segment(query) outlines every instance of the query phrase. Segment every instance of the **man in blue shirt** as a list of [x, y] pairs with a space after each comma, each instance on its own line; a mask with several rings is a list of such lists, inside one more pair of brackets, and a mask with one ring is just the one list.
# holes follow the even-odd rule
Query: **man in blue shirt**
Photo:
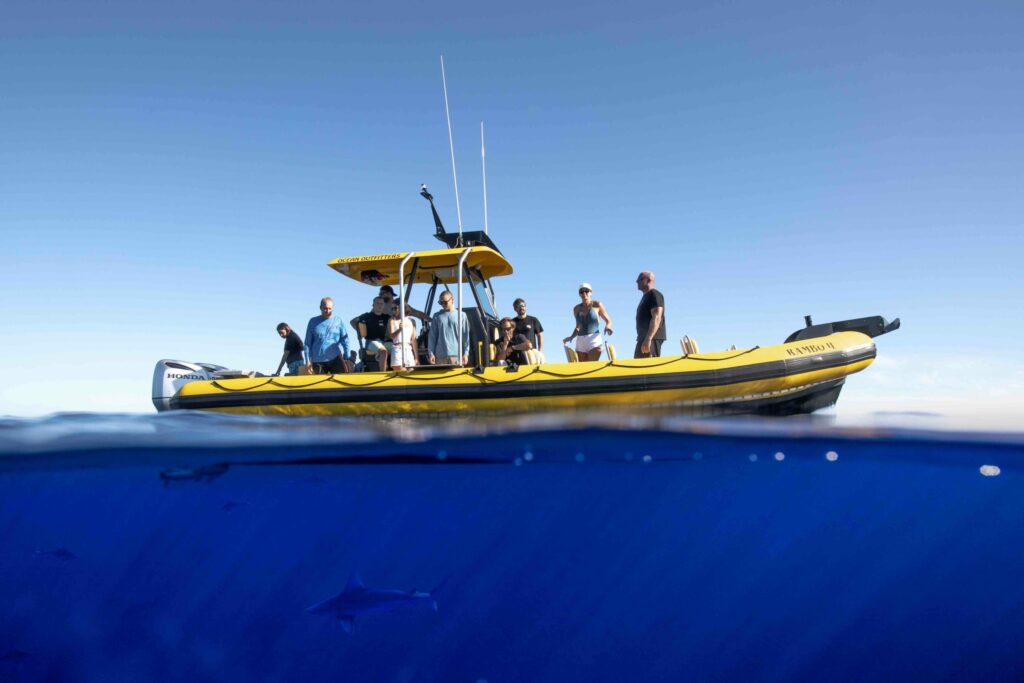
[[306, 364], [307, 370], [312, 374], [335, 374], [349, 371], [347, 358], [349, 353], [348, 339], [343, 320], [339, 317], [333, 317], [333, 300], [329, 297], [324, 297], [320, 303], [321, 314], [310, 319], [307, 325], [304, 343], [307, 357]]
[[[429, 330], [428, 340], [429, 360], [430, 364], [455, 365], [468, 365], [469, 346], [470, 342], [469, 335], [468, 319], [465, 313], [457, 314], [453, 307], [454, 302], [452, 293], [448, 291], [443, 291], [438, 300], [443, 309], [433, 316]], [[460, 320], [462, 331], [462, 349], [459, 353], [459, 326]]]

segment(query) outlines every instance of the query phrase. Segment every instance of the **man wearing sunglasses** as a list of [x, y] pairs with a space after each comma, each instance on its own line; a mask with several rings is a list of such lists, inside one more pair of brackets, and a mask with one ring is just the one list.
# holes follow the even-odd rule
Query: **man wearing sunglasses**
[[506, 317], [499, 322], [499, 339], [494, 343], [495, 351], [494, 361], [500, 364], [526, 365], [529, 361], [526, 351], [533, 347], [531, 343], [521, 332], [517, 334], [514, 319]]
[[642, 271], [636, 279], [637, 288], [643, 295], [637, 309], [636, 316], [637, 342], [634, 354], [634, 358], [660, 357], [662, 344], [667, 337], [664, 313], [665, 307], [664, 298], [661, 292], [654, 288], [655, 277], [652, 271]]
[[530, 342], [530, 348], [534, 349], [539, 353], [543, 353], [543, 327], [538, 319], [533, 316], [527, 315], [527, 305], [524, 299], [518, 297], [513, 303], [513, 307], [516, 313], [514, 320], [516, 333], [524, 335], [526, 339]]
[[[452, 365], [469, 365], [469, 333], [468, 318], [464, 312], [458, 313], [454, 310], [454, 299], [451, 291], [443, 291], [438, 300], [441, 310], [434, 315], [431, 321], [428, 337], [428, 359], [431, 364]], [[461, 338], [462, 344], [460, 353], [459, 342], [459, 332], [460, 326], [462, 331]]]

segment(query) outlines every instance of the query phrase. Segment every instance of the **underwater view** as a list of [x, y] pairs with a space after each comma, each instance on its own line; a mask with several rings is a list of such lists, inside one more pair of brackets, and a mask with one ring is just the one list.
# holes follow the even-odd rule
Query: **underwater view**
[[758, 680], [1021, 680], [1024, 659], [1017, 647], [1024, 624], [1022, 466], [1024, 435], [1011, 432], [974, 433], [876, 425], [843, 426], [828, 417], [692, 419], [646, 413], [434, 420], [287, 419], [181, 412], [150, 415], [60, 414], [45, 418], [0, 419], [0, 681], [429, 681]]

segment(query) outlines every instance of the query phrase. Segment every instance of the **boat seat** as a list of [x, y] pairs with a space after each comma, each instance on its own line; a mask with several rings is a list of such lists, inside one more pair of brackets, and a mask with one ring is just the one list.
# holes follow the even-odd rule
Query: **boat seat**
[[542, 361], [540, 353], [534, 349], [529, 349], [524, 352], [526, 356], [528, 365], [540, 365]]
[[360, 322], [357, 327], [359, 348], [358, 357], [362, 363], [364, 372], [375, 372], [380, 371], [380, 365], [375, 354], [371, 354], [366, 348], [367, 327], [365, 323]]
[[566, 356], [568, 362], [573, 363], [579, 362], [578, 354], [575, 349], [565, 343], [564, 347]]
[[608, 359], [611, 361], [616, 361], [617, 357], [614, 345], [609, 342], [605, 343]]
[[699, 348], [695, 339], [693, 339], [686, 335], [685, 335], [680, 339], [683, 355], [686, 356], [699, 353]]

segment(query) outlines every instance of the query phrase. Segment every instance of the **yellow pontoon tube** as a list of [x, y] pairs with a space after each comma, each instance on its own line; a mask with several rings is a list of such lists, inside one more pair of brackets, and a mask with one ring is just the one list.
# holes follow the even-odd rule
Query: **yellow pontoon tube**
[[380, 372], [317, 376], [239, 378], [189, 382], [170, 400], [171, 409], [200, 409], [239, 413], [290, 415], [398, 415], [480, 412], [531, 411], [580, 408], [664, 406], [695, 414], [738, 413], [787, 414], [809, 412], [835, 403], [846, 377], [867, 367], [875, 357], [875, 344], [864, 331], [841, 331], [769, 347], [658, 358], [519, 366], [510, 373], [506, 367], [468, 368], [421, 368], [404, 373]]

